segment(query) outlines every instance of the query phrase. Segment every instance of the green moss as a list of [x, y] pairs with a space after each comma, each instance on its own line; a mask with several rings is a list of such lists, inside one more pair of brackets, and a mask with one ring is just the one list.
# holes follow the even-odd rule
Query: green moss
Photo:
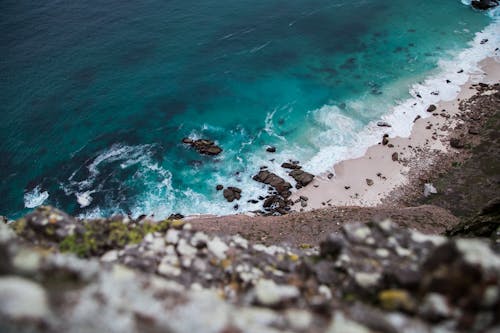
[[82, 257], [87, 257], [95, 255], [101, 255], [107, 251], [118, 248], [122, 248], [129, 244], [135, 244], [140, 243], [145, 236], [150, 233], [159, 232], [164, 233], [171, 226], [173, 221], [167, 220], [156, 222], [146, 221], [142, 223], [133, 223], [126, 224], [121, 220], [93, 220], [89, 221], [85, 221], [83, 225], [85, 229], [83, 233], [66, 237], [59, 245], [61, 251], [74, 253]]
[[25, 231], [26, 227], [26, 220], [23, 218], [20, 219], [16, 221], [12, 224], [12, 228], [17, 235], [20, 235]]

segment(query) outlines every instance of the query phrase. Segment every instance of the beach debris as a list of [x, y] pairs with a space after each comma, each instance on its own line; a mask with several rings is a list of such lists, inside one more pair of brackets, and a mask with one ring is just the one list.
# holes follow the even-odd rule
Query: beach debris
[[417, 115], [413, 121], [414, 123], [419, 119], [422, 117], [419, 115]]
[[276, 147], [272, 146], [270, 146], [266, 148], [266, 151], [270, 153], [275, 153], [276, 151]]
[[195, 149], [199, 153], [203, 155], [216, 155], [220, 154], [223, 150], [218, 146], [214, 143], [214, 141], [206, 139], [202, 139], [194, 140], [190, 138], [185, 138], [181, 141], [185, 144], [189, 145]]
[[377, 126], [382, 127], [393, 127], [387, 122], [383, 121], [379, 121], [378, 123], [377, 121]]
[[434, 184], [429, 183], [425, 183], [424, 186], [424, 196], [427, 197], [431, 195], [432, 194], [437, 194], [437, 189], [432, 185]]
[[433, 112], [437, 109], [436, 105], [432, 104], [427, 108], [427, 112]]
[[225, 197], [228, 202], [232, 202], [235, 200], [239, 200], [241, 197], [242, 190], [236, 187], [227, 187], [227, 188], [223, 190], [223, 193], [224, 199]]
[[334, 176], [334, 174], [333, 173], [329, 173], [327, 176], [328, 179], [332, 179]]

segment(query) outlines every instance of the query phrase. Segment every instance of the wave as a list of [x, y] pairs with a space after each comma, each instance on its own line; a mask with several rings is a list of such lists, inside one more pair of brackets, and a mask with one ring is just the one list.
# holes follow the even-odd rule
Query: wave
[[27, 208], [33, 208], [37, 207], [41, 205], [49, 198], [49, 194], [48, 191], [42, 191], [40, 184], [32, 190], [24, 194], [24, 206]]
[[[305, 169], [316, 174], [321, 174], [327, 172], [333, 172], [333, 166], [343, 160], [362, 156], [370, 146], [379, 141], [382, 135], [386, 133], [393, 137], [397, 136], [406, 137], [410, 135], [414, 120], [416, 116], [426, 117], [430, 116], [426, 109], [431, 104], [435, 104], [441, 101], [449, 101], [455, 99], [460, 91], [460, 87], [470, 79], [478, 79], [483, 74], [478, 64], [487, 57], [499, 57], [498, 47], [500, 43], [500, 20], [496, 16], [494, 21], [482, 31], [477, 33], [466, 49], [458, 52], [448, 59], [441, 59], [438, 64], [438, 69], [423, 82], [412, 85], [409, 93], [411, 97], [395, 105], [388, 113], [364, 126], [358, 121], [345, 115], [339, 107], [334, 105], [326, 105], [310, 113], [314, 123], [324, 129], [319, 133], [312, 133], [310, 141], [320, 150], [304, 165]], [[354, 109], [373, 108], [376, 101], [368, 98], [362, 101], [354, 100], [346, 103], [348, 109]], [[381, 120], [392, 124], [391, 128], [379, 128], [376, 123]], [[484, 43], [484, 39], [489, 41]]]

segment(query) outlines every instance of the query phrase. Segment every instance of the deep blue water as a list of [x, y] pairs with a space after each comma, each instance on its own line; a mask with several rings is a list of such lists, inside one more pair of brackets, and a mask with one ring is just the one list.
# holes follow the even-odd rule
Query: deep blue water
[[[399, 101], [409, 97], [410, 86], [439, 70], [439, 60], [450, 57], [466, 48], [477, 32], [491, 24], [492, 19], [455, 0], [428, 1], [336, 0], [242, 0], [234, 1], [204, 0], [54, 1], [1, 0], [0, 8], [0, 214], [15, 216], [40, 203], [55, 205], [74, 214], [91, 215], [154, 213], [161, 217], [174, 213], [230, 213], [233, 209], [214, 188], [219, 183], [244, 187], [239, 210], [258, 209], [245, 202], [266, 190], [250, 179], [262, 164], [278, 165], [288, 158], [298, 159], [315, 171], [327, 170], [356, 139], [356, 135], [372, 121], [381, 118]], [[216, 140], [225, 151], [216, 158], [200, 156], [179, 143], [184, 136], [207, 137]], [[265, 152], [266, 145], [275, 145], [279, 152], [273, 156]]]

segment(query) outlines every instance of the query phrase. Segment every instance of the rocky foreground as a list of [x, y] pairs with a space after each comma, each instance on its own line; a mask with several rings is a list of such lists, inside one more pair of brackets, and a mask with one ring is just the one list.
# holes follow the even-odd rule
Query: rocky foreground
[[155, 222], [117, 217], [104, 220], [80, 221], [50, 207], [41, 207], [28, 216], [10, 224], [0, 223], [0, 331], [8, 332], [284, 332], [498, 332], [500, 328], [500, 256], [498, 252], [498, 202], [494, 201], [481, 214], [497, 225], [490, 232], [491, 239], [459, 238], [451, 239], [399, 227], [389, 221], [344, 224], [338, 232], [330, 234], [316, 246], [267, 246], [250, 241], [240, 236], [218, 236], [194, 230], [192, 226], [177, 220]]

